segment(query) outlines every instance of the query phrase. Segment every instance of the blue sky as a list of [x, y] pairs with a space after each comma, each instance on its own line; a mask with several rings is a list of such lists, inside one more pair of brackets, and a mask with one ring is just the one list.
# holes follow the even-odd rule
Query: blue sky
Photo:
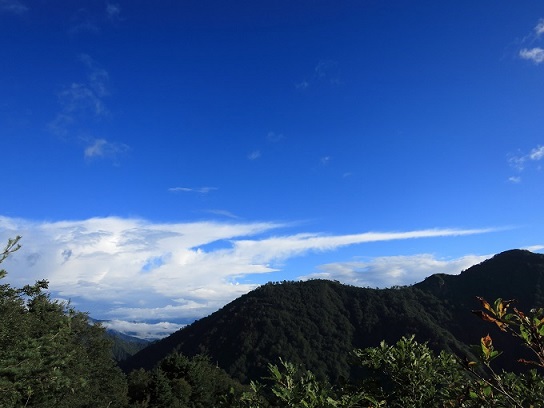
[[263, 282], [324, 277], [362, 286], [379, 287], [414, 283], [435, 272], [456, 273], [496, 253], [513, 248], [543, 249], [544, 159], [544, 4], [539, 1], [286, 1], [63, 1], [0, 0], [0, 131], [3, 183], [0, 211], [0, 240], [22, 234], [23, 249], [4, 263], [11, 283], [20, 284], [47, 277], [53, 297], [70, 300], [75, 306], [121, 330], [149, 337], [160, 336], [211, 312]]

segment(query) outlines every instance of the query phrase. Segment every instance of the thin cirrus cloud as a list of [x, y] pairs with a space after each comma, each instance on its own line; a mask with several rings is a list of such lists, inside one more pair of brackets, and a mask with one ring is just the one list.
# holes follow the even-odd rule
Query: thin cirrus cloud
[[211, 214], [225, 217], [235, 219], [240, 219], [240, 217], [236, 215], [231, 212], [226, 210], [215, 209], [212, 209], [208, 210], [204, 210], [202, 211]]
[[68, 32], [72, 35], [93, 34], [99, 34], [103, 29], [104, 22], [108, 22], [111, 24], [121, 21], [121, 8], [119, 4], [106, 2], [104, 8], [96, 9], [82, 7], [78, 8], [77, 12], [72, 15]]
[[120, 17], [121, 9], [119, 4], [111, 3], [106, 3], [106, 15], [109, 20], [114, 21], [118, 19]]
[[247, 155], [247, 158], [252, 161], [257, 159], [261, 157], [261, 152], [259, 150], [255, 150], [251, 152]]
[[544, 158], [544, 146], [538, 145], [527, 153], [519, 152], [515, 154], [510, 154], [508, 158], [508, 163], [511, 168], [518, 174], [516, 175], [510, 176], [508, 180], [513, 183], [520, 183], [522, 180], [520, 174], [526, 170], [529, 166], [534, 164], [540, 161]]
[[106, 107], [104, 100], [109, 94], [109, 75], [107, 71], [100, 67], [94, 59], [86, 54], [81, 54], [78, 59], [88, 70], [86, 81], [73, 82], [61, 90], [58, 96], [61, 109], [54, 119], [49, 123], [49, 129], [54, 133], [60, 136], [66, 136], [76, 128], [82, 125], [91, 118], [95, 120], [108, 115], [109, 111]]
[[195, 193], [206, 194], [216, 190], [218, 189], [215, 187], [199, 187], [195, 188], [191, 187], [172, 187], [168, 189], [168, 191], [173, 192], [182, 192]]
[[28, 11], [29, 9], [27, 6], [20, 1], [16, 0], [0, 0], [0, 13], [6, 13], [20, 15]]
[[303, 91], [321, 82], [328, 83], [331, 85], [337, 85], [341, 84], [341, 80], [339, 78], [339, 65], [337, 61], [331, 60], [319, 60], [313, 70], [310, 80], [305, 79], [295, 83], [295, 88]]
[[[74, 306], [89, 311], [94, 318], [112, 320], [120, 327], [127, 322], [144, 323], [126, 331], [148, 333], [141, 337], [148, 337], [157, 328], [156, 337], [165, 332], [153, 325], [169, 323], [168, 330], [209, 314], [236, 298], [258, 286], [258, 275], [269, 275], [283, 269], [288, 260], [299, 256], [336, 250], [342, 247], [372, 242], [468, 235], [492, 232], [492, 229], [434, 229], [399, 232], [371, 232], [343, 235], [330, 235], [304, 233], [270, 235], [281, 229], [293, 226], [272, 222], [216, 222], [154, 223], [144, 220], [113, 217], [71, 221], [37, 222], [0, 216], [0, 240], [6, 242], [9, 237], [23, 235], [23, 248], [7, 260], [4, 266], [8, 271], [8, 281], [19, 286], [41, 279], [48, 279], [53, 296], [71, 300]], [[443, 270], [458, 272], [459, 265], [467, 263], [435, 263], [436, 269], [419, 267], [412, 259], [397, 259], [397, 264], [409, 264], [404, 274], [394, 275], [377, 272], [365, 281], [380, 286], [403, 283], [421, 276]], [[331, 265], [321, 267], [320, 273], [349, 282], [357, 282], [356, 274], [363, 275], [363, 265], [351, 265], [351, 274], [345, 272], [350, 263], [340, 264], [345, 274], [333, 274]]]
[[104, 139], [94, 139], [90, 140], [87, 146], [84, 151], [84, 155], [86, 159], [105, 158], [117, 158], [121, 154], [126, 152], [129, 150], [129, 146], [121, 143], [113, 142], [108, 141]]

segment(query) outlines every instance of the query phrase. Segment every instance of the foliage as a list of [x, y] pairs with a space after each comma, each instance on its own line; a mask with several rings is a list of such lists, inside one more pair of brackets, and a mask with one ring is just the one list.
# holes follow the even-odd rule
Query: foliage
[[[67, 304], [51, 300], [48, 294], [44, 292], [49, 285], [43, 280], [19, 289], [6, 284], [0, 285], [0, 379], [0, 407], [103, 407], [112, 406], [121, 407], [126, 405], [126, 383], [124, 377], [111, 358], [110, 343], [105, 339], [103, 328], [89, 323], [86, 315], [76, 311]], [[18, 237], [14, 240], [10, 240], [0, 257], [0, 262], [19, 248]], [[5, 277], [7, 272], [1, 271], [0, 276]]]
[[391, 346], [382, 341], [378, 347], [370, 348], [363, 350], [355, 350], [355, 354], [359, 357], [361, 364], [374, 370], [370, 376], [377, 385], [377, 393], [387, 401], [387, 406], [396, 407], [420, 407], [431, 406], [440, 401], [445, 407], [455, 404], [463, 393], [467, 378], [454, 356], [443, 351], [436, 355], [427, 345], [419, 343], [412, 337], [402, 337], [395, 345]]
[[327, 382], [318, 381], [312, 371], [304, 370], [299, 366], [280, 359], [280, 365], [270, 364], [268, 368], [270, 376], [264, 379], [268, 381], [266, 385], [256, 382], [250, 383], [251, 391], [245, 393], [241, 396], [238, 407], [254, 408], [275, 407], [333, 408], [338, 407], [380, 407], [384, 403], [377, 400], [371, 395], [359, 390], [351, 389], [347, 387], [333, 387]]
[[200, 355], [193, 358], [189, 358], [178, 353], [173, 353], [164, 359], [152, 371], [146, 371], [142, 369], [136, 370], [129, 374], [128, 381], [130, 401], [134, 407], [197, 408], [203, 408], [219, 406], [232, 406], [228, 403], [237, 400], [241, 392], [241, 386], [233, 380], [222, 370], [212, 364], [207, 357]]
[[[484, 403], [498, 406], [539, 407], [544, 405], [544, 378], [534, 369], [520, 375], [510, 373], [500, 372], [493, 368], [492, 362], [502, 354], [499, 350], [496, 350], [491, 336], [488, 334], [481, 338], [480, 344], [477, 350], [479, 357], [478, 361], [465, 361], [465, 369], [477, 379], [478, 386], [471, 394], [473, 398], [478, 399]], [[522, 358], [518, 359], [519, 363], [544, 369], [544, 309], [540, 308], [533, 309], [527, 314], [514, 307], [509, 311], [516, 300], [504, 300], [498, 297], [492, 305], [482, 297], [477, 297], [484, 309], [472, 311], [484, 321], [495, 324], [501, 331], [509, 334], [520, 341], [533, 354], [534, 360], [529, 360]], [[476, 367], [481, 367], [484, 371], [478, 371]]]

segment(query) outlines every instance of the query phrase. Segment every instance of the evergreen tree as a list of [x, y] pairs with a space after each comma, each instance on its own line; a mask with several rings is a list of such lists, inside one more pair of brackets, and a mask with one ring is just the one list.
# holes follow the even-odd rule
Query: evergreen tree
[[[126, 406], [126, 380], [111, 358], [111, 343], [107, 340], [102, 327], [90, 324], [86, 314], [78, 312], [65, 303], [52, 300], [46, 292], [49, 283], [43, 280], [19, 289], [6, 284], [0, 286], [0, 408], [25, 406], [26, 407], [57, 408]], [[0, 256], [0, 263], [19, 248], [19, 237], [10, 241]], [[7, 275], [3, 269], [0, 273], [0, 279]]]

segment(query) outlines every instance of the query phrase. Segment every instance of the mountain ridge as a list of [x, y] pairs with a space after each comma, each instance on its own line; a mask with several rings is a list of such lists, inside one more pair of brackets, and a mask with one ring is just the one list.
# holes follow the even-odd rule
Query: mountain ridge
[[[362, 288], [324, 280], [313, 280], [302, 282], [268, 283], [244, 295], [208, 316], [141, 350], [121, 365], [127, 371], [140, 367], [149, 369], [174, 350], [187, 355], [206, 354], [233, 377], [242, 382], [261, 377], [265, 374], [268, 363], [277, 361], [279, 357], [304, 365], [318, 376], [335, 382], [356, 376], [349, 358], [353, 349], [375, 346], [382, 340], [394, 342], [403, 335], [414, 334], [419, 341], [426, 341], [434, 350], [446, 350], [461, 355], [470, 353], [469, 345], [475, 343], [488, 332], [492, 332], [498, 347], [513, 347], [510, 340], [472, 316], [471, 310], [480, 307], [475, 296], [482, 296], [488, 299], [517, 297], [521, 308], [527, 309], [544, 300], [540, 289], [544, 281], [544, 255], [522, 250], [510, 250], [501, 253], [456, 275], [435, 274], [412, 286], [384, 289]], [[515, 347], [511, 353], [520, 352]]]

